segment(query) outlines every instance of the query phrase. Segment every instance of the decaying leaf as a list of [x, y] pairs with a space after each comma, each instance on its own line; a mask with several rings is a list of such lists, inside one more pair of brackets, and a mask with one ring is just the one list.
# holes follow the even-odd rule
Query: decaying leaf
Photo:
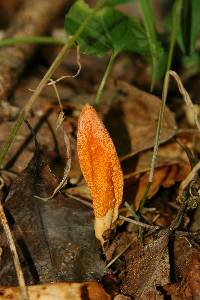
[[[38, 285], [28, 287], [29, 297], [30, 295], [30, 300], [38, 300], [36, 299], [45, 300], [86, 300], [84, 299], [93, 300], [110, 300], [111, 298], [105, 291], [99, 283], [93, 282], [86, 282], [82, 283], [58, 283]], [[20, 292], [18, 287], [4, 287], [0, 286], [0, 296], [1, 300], [5, 300], [10, 299], [20, 300], [21, 298]]]
[[[57, 185], [57, 181], [51, 172], [44, 157], [40, 155], [36, 155], [25, 170], [14, 182], [4, 204], [9, 222], [12, 224], [13, 234], [27, 284], [33, 284], [46, 282], [59, 281], [77, 282], [100, 279], [104, 271], [104, 264], [99, 254], [98, 247], [95, 237], [93, 228], [92, 213], [91, 209], [69, 197], [59, 194], [53, 199], [47, 202], [35, 198], [34, 195], [45, 197], [54, 190]], [[0, 285], [17, 285], [16, 274], [5, 235], [0, 227], [1, 231], [0, 247], [2, 248], [2, 254], [0, 264]]]
[[134, 297], [136, 299], [144, 300], [149, 299], [162, 299], [164, 298], [159, 298], [160, 294], [156, 287], [166, 285], [169, 281], [169, 258], [168, 251], [167, 247], [169, 238], [169, 232], [167, 232], [161, 236], [161, 237], [147, 245], [144, 248], [140, 247], [129, 252], [129, 255], [126, 256], [126, 265], [127, 265], [125, 274], [122, 280], [122, 292], [127, 295]]
[[200, 295], [200, 250], [198, 245], [193, 243], [188, 235], [188, 237], [177, 237], [175, 241], [174, 248], [174, 260], [175, 260], [174, 264], [175, 268], [174, 272], [176, 283], [164, 286], [164, 289], [168, 292], [168, 296], [170, 296], [172, 300], [177, 300], [181, 299], [186, 300], [199, 299]]
[[96, 237], [104, 244], [103, 235], [104, 232], [112, 227], [118, 216], [118, 209], [122, 201], [123, 187], [123, 175], [114, 145], [108, 133], [93, 107], [87, 104], [82, 111], [79, 118], [77, 140], [77, 147], [81, 170], [90, 189], [92, 197], [95, 217], [95, 231]]

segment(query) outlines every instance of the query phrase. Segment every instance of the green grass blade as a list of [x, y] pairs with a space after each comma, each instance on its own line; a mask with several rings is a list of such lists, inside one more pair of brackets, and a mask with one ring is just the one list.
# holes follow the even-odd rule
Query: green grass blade
[[157, 38], [157, 35], [155, 27], [155, 21], [152, 6], [150, 0], [140, 0], [140, 5], [143, 17], [143, 21], [148, 41], [151, 54], [152, 74], [151, 87], [151, 91], [153, 90], [155, 83], [155, 81], [161, 77], [164, 70], [163, 65], [164, 55], [164, 51], [159, 42]]
[[181, 28], [183, 40], [183, 42], [185, 53], [188, 57], [191, 53], [191, 34], [192, 16], [192, 1], [190, 0], [183, 0], [183, 7], [181, 15]]
[[111, 70], [115, 59], [117, 55], [117, 53], [113, 52], [111, 56], [108, 64], [105, 71], [104, 75], [98, 88], [97, 95], [96, 94], [95, 104], [98, 105], [99, 105], [100, 101], [103, 91], [104, 87]]
[[22, 36], [20, 37], [16, 37], [5, 39], [0, 40], [0, 47], [11, 46], [19, 44], [43, 44], [54, 45], [52, 44], [60, 45], [64, 45], [67, 43], [67, 39], [65, 38], [60, 38], [49, 36]]
[[183, 0], [176, 0], [176, 2], [174, 4], [173, 9], [172, 24], [172, 28], [170, 40], [170, 46], [169, 50], [167, 66], [166, 71], [167, 73], [171, 68], [172, 60], [173, 56], [174, 48], [176, 42], [178, 29], [179, 29], [181, 21], [181, 12], [183, 5]]
[[157, 126], [155, 139], [153, 151], [150, 168], [149, 176], [148, 181], [143, 198], [142, 197], [139, 210], [141, 213], [143, 209], [147, 198], [148, 198], [148, 193], [150, 189], [153, 179], [154, 170], [155, 170], [156, 161], [158, 153], [159, 144], [160, 140], [160, 136], [163, 122], [165, 109], [167, 97], [168, 92], [169, 82], [170, 73], [168, 71], [165, 76], [163, 88], [162, 97], [162, 101], [159, 113], [158, 123]]

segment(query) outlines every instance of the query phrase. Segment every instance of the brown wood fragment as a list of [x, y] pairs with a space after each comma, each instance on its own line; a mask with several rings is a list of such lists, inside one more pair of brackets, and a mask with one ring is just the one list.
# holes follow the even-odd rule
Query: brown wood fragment
[[[38, 299], [43, 300], [80, 300], [84, 299], [93, 300], [107, 300], [112, 299], [105, 291], [102, 286], [95, 282], [86, 282], [84, 283], [62, 283], [46, 284], [34, 286], [29, 286], [28, 288], [30, 300], [34, 300]], [[4, 287], [0, 286], [0, 299], [2, 300], [7, 299], [11, 299], [20, 300], [20, 292], [18, 287]]]
[[[52, 20], [66, 5], [67, 1], [65, 0], [33, 0], [26, 0], [19, 11], [11, 24], [5, 32], [4, 38], [8, 38], [24, 36], [36, 36], [44, 34]], [[35, 45], [20, 44], [20, 45], [5, 47], [0, 49], [0, 101], [8, 97], [12, 89], [16, 83], [19, 77], [23, 71], [27, 62], [31, 58], [33, 54], [35, 49]]]

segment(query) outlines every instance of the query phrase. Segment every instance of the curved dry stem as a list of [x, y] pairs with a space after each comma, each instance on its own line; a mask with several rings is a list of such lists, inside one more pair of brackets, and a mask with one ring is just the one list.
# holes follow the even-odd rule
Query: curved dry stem
[[[4, 212], [3, 207], [0, 200], [0, 219], [7, 238], [14, 264], [18, 280], [21, 293], [21, 296], [22, 300], [29, 300], [29, 296], [27, 287], [26, 286], [24, 277], [21, 266], [19, 258], [17, 252], [14, 240], [10, 229]], [[3, 183], [1, 180], [1, 188], [3, 187]]]

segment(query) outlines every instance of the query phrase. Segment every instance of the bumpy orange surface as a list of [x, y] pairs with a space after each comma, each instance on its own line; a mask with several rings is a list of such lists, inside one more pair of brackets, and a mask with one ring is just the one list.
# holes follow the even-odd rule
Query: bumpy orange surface
[[81, 170], [90, 189], [93, 201], [94, 212], [96, 217], [103, 217], [110, 208], [118, 207], [122, 201], [123, 187], [123, 176], [121, 168], [114, 145], [107, 131], [94, 108], [87, 104], [83, 109], [80, 115], [78, 124], [77, 147]]

